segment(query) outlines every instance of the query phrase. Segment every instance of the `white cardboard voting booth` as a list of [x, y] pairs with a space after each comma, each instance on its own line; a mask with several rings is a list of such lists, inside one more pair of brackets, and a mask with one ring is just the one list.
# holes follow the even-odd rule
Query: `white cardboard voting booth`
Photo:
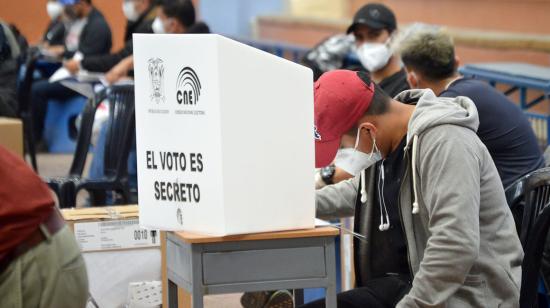
[[137, 33], [134, 37], [134, 55], [140, 224], [145, 227], [166, 230], [182, 230], [217, 235], [226, 235], [307, 228], [313, 228], [315, 215], [313, 174], [314, 166], [313, 110], [313, 73], [307, 68], [259, 50], [215, 34], [155, 35]]

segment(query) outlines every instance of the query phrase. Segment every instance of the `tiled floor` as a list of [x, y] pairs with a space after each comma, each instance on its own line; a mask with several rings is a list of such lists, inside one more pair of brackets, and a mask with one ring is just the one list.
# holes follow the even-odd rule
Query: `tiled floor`
[[[39, 174], [44, 177], [62, 176], [66, 175], [70, 167], [72, 160], [72, 155], [58, 154], [40, 153], [37, 158], [38, 162]], [[205, 297], [204, 302], [206, 308], [240, 308], [240, 298], [241, 294], [224, 294], [220, 295], [210, 295]], [[83, 193], [78, 195], [77, 206], [81, 206], [84, 204], [87, 194]]]

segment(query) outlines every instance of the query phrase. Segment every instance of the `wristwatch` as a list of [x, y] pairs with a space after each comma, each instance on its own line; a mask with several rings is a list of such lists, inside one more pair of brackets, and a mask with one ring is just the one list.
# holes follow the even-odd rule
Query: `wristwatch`
[[334, 165], [330, 165], [326, 167], [320, 169], [320, 175], [323, 182], [327, 185], [333, 184], [333, 177], [335, 173], [335, 167]]

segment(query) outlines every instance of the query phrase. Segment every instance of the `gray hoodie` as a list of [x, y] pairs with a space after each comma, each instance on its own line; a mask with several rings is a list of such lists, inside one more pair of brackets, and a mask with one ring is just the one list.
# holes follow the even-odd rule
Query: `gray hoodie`
[[[411, 90], [402, 93], [395, 98], [399, 101], [418, 101], [408, 125], [407, 142], [404, 158], [407, 162], [406, 172], [402, 180], [399, 199], [401, 217], [407, 243], [409, 264], [414, 277], [410, 292], [398, 303], [397, 307], [518, 307], [523, 253], [497, 170], [486, 148], [475, 134], [479, 124], [477, 110], [473, 102], [466, 97], [448, 98], [437, 98], [431, 90]], [[366, 196], [361, 217], [356, 217], [356, 231], [366, 235], [368, 241], [359, 247], [356, 253], [363, 261], [357, 262], [362, 276], [369, 277], [370, 269], [368, 262], [370, 254], [376, 251], [369, 243], [373, 220], [372, 213], [373, 201], [367, 196], [375, 194], [374, 168], [368, 168], [359, 177], [320, 189], [316, 197], [318, 217], [329, 218], [353, 215], [356, 202], [360, 196]]]

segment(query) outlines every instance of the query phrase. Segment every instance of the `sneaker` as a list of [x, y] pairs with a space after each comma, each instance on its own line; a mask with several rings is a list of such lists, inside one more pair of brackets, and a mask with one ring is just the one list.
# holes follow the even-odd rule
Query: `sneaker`
[[263, 308], [264, 306], [270, 298], [272, 292], [262, 291], [258, 292], [245, 292], [242, 296], [240, 300], [241, 304], [244, 308]]
[[287, 290], [280, 290], [273, 293], [263, 308], [293, 308], [294, 306], [294, 302], [292, 294]]

